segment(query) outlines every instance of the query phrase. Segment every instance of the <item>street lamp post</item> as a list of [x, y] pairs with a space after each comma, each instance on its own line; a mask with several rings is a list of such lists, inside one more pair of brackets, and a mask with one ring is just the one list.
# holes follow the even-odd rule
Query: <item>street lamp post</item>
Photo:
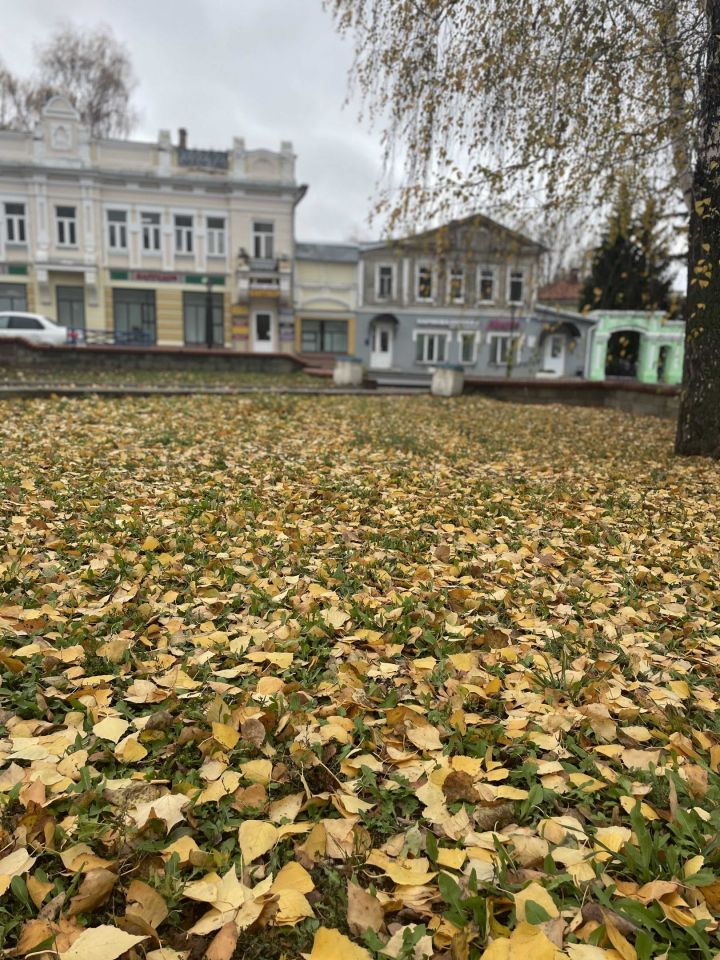
[[213, 328], [213, 314], [212, 291], [212, 278], [209, 276], [204, 278], [207, 284], [206, 297], [205, 326], [206, 340], [206, 345], [209, 350], [214, 346]]
[[506, 372], [506, 377], [509, 378], [512, 376], [512, 371], [514, 360], [515, 319], [515, 312], [516, 308], [514, 304], [511, 304], [510, 308], [511, 314], [510, 335], [508, 349]]

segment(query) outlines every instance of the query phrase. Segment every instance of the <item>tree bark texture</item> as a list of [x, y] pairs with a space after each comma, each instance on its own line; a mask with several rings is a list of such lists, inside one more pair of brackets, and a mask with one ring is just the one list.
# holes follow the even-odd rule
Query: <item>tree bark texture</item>
[[694, 176], [692, 205], [689, 232], [688, 285], [686, 335], [683, 388], [676, 440], [676, 453], [720, 458], [720, 0], [706, 0], [706, 13], [708, 20], [708, 47], [702, 87], [702, 124], [697, 164]]

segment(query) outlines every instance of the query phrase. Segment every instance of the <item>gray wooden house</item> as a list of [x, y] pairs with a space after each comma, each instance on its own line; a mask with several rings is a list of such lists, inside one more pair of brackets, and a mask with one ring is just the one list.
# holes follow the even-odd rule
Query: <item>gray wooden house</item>
[[404, 239], [363, 245], [360, 251], [358, 284], [359, 296], [355, 350], [379, 383], [415, 376], [419, 381], [427, 378], [438, 363], [461, 363], [469, 376], [566, 377], [583, 376], [586, 336], [593, 322], [575, 313], [566, 315], [560, 311], [536, 309], [536, 294], [542, 245], [481, 215], [474, 215]]

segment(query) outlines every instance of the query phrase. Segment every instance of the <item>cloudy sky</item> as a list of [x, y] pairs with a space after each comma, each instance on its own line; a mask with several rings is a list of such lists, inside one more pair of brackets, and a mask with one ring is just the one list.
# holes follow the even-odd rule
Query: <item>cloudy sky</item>
[[352, 53], [349, 41], [340, 39], [319, 0], [64, 0], [24, 0], [20, 3], [2, 3], [3, 26], [0, 56], [13, 71], [24, 76], [32, 71], [34, 50], [59, 23], [68, 21], [85, 26], [106, 23], [129, 48], [139, 83], [134, 99], [141, 118], [135, 136], [154, 139], [159, 129], [188, 128], [190, 146], [227, 149], [234, 135], [244, 137], [248, 146], [278, 148], [281, 140], [291, 139], [298, 157], [298, 179], [311, 188], [298, 209], [298, 239], [343, 240], [353, 237], [370, 238], [375, 231], [366, 223], [381, 166], [379, 136], [358, 123], [358, 103], [345, 106]]

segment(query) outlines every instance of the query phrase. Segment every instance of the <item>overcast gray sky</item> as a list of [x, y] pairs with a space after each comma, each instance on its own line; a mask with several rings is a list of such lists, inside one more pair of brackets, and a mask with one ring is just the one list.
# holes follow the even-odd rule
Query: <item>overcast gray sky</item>
[[282, 139], [292, 140], [298, 157], [298, 179], [311, 188], [298, 208], [297, 231], [298, 239], [333, 240], [374, 236], [366, 221], [381, 164], [379, 136], [358, 123], [358, 104], [344, 107], [352, 51], [348, 41], [341, 40], [318, 0], [21, 0], [0, 0], [3, 27], [0, 56], [12, 70], [21, 75], [31, 72], [34, 50], [61, 21], [84, 25], [107, 24], [129, 48], [139, 83], [134, 99], [141, 118], [134, 136], [155, 139], [160, 128], [188, 128], [190, 146], [228, 149], [234, 135], [244, 137], [248, 146], [278, 148]]

